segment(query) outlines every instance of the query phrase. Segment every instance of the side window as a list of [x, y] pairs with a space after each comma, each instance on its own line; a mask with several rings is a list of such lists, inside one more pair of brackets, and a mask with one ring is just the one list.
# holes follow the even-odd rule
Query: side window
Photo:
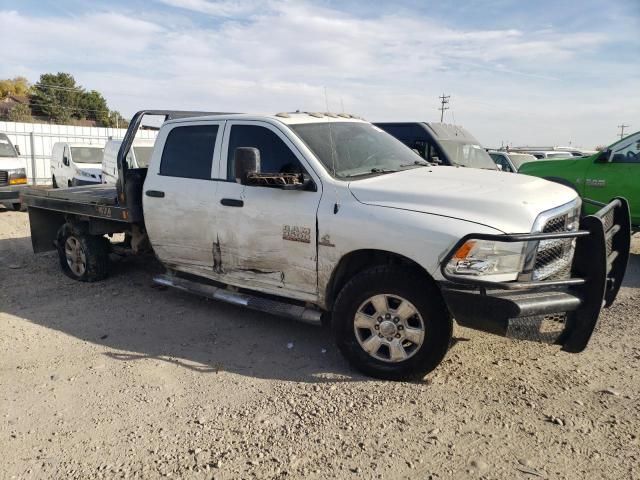
[[260, 152], [260, 168], [263, 173], [304, 173], [304, 170], [297, 158], [287, 145], [272, 131], [264, 127], [249, 125], [232, 125], [230, 134], [227, 161], [227, 180], [235, 180], [235, 168], [234, 161], [235, 149], [239, 147], [250, 147], [257, 148]]
[[626, 139], [618, 145], [614, 147], [611, 160], [612, 163], [640, 163], [640, 135], [636, 135]]
[[160, 175], [199, 179], [211, 179], [211, 173], [214, 149], [218, 130], [218, 125], [196, 125], [176, 127], [169, 132], [162, 154], [160, 168]]
[[496, 164], [501, 166], [502, 167], [502, 171], [508, 172], [512, 172], [512, 170], [508, 162], [504, 157], [503, 155], [497, 154], [490, 154], [490, 155]]
[[428, 142], [427, 136], [423, 129], [419, 126], [414, 124], [381, 124], [377, 126], [396, 138], [410, 148], [418, 151], [420, 156], [430, 161], [433, 156], [438, 156], [430, 142]]

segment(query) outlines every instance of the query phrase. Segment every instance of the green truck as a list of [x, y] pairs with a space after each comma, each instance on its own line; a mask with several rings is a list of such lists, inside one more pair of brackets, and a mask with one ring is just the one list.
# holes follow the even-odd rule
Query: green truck
[[[566, 185], [576, 190], [582, 198], [607, 203], [616, 197], [624, 197], [628, 200], [631, 212], [632, 229], [640, 232], [640, 132], [636, 132], [609, 146], [606, 150], [590, 156], [557, 160], [540, 160], [524, 164], [520, 169], [519, 173], [540, 177]], [[598, 209], [598, 207], [585, 202], [585, 208], [588, 214]]]

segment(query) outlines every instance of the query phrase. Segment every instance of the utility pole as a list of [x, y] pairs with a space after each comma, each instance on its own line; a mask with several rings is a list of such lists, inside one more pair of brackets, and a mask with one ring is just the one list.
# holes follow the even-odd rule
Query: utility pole
[[629, 125], [622, 124], [617, 126], [620, 130], [620, 139], [623, 139], [624, 137], [624, 132], [625, 128], [627, 128], [631, 126]]
[[450, 96], [445, 96], [444, 92], [441, 96], [437, 97], [441, 100], [441, 107], [439, 108], [441, 111], [441, 119], [440, 121], [442, 124], [444, 116], [444, 111], [449, 109], [448, 105], [449, 103]]

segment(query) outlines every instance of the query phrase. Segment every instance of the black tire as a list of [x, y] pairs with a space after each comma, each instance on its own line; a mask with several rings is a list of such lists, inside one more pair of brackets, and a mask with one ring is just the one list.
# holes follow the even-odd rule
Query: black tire
[[16, 211], [20, 211], [22, 208], [22, 204], [20, 203], [13, 203], [12, 206], [13, 210]]
[[[365, 374], [378, 378], [389, 380], [413, 380], [420, 379], [437, 367], [444, 358], [448, 350], [452, 335], [452, 321], [442, 297], [436, 285], [422, 275], [397, 266], [381, 265], [364, 271], [356, 275], [343, 287], [335, 301], [332, 318], [332, 328], [337, 345], [341, 351], [353, 366]], [[407, 359], [395, 362], [381, 360], [366, 352], [359, 342], [355, 332], [354, 323], [356, 314], [363, 303], [374, 296], [383, 294], [401, 297], [411, 303], [422, 318], [425, 333], [423, 342]]]
[[53, 175], [52, 178], [52, 188], [59, 188], [56, 180], [55, 175]]
[[[89, 282], [93, 282], [101, 280], [108, 276], [109, 259], [110, 245], [108, 240], [104, 237], [85, 234], [78, 231], [69, 224], [64, 224], [58, 232], [57, 241], [57, 248], [61, 267], [66, 276], [78, 281]], [[84, 268], [73, 268], [67, 260], [67, 255], [66, 251], [67, 241], [71, 238], [78, 247], [84, 256]]]

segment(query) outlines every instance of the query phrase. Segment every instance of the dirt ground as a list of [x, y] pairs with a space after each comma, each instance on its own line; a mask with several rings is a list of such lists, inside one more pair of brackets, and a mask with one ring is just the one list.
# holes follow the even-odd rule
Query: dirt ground
[[54, 252], [35, 256], [31, 251], [27, 214], [0, 210], [0, 453], [0, 478], [289, 478], [383, 478], [439, 479], [450, 478], [523, 479], [640, 478], [640, 239], [636, 237], [626, 284], [617, 303], [601, 317], [600, 325], [588, 349], [578, 356], [561, 352], [555, 347], [507, 340], [457, 327], [455, 342], [444, 363], [421, 383], [395, 383], [372, 380], [352, 371], [334, 347], [328, 331], [175, 291], [152, 288], [151, 276], [161, 268], [151, 259], [133, 258], [117, 261], [108, 281], [84, 285], [62, 276]]

